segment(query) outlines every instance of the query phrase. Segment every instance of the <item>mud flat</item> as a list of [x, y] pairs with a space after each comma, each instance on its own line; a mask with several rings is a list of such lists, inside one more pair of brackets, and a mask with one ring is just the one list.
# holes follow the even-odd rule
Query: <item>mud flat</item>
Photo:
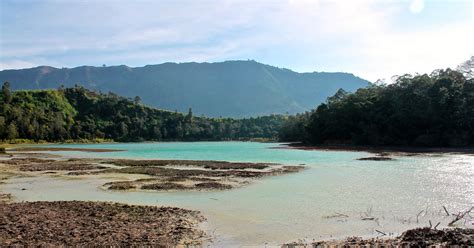
[[453, 228], [438, 230], [426, 227], [427, 228], [419, 228], [408, 230], [398, 237], [392, 238], [378, 238], [364, 239], [360, 237], [350, 237], [343, 240], [320, 241], [316, 241], [308, 243], [302, 242], [295, 242], [282, 245], [283, 248], [318, 247], [474, 247], [474, 229]]
[[57, 202], [35, 202], [13, 203], [8, 204], [0, 203], [0, 246], [44, 246], [48, 247], [77, 246], [143, 246], [171, 247], [175, 246], [200, 245], [207, 238], [204, 232], [197, 227], [204, 219], [199, 212], [177, 208], [169, 207], [137, 206], [114, 203], [70, 201], [59, 201]]
[[117, 159], [97, 159], [75, 158], [69, 159], [49, 157], [43, 158], [37, 154], [30, 156], [26, 153], [19, 154], [11, 153], [11, 157], [0, 161], [0, 168], [3, 174], [7, 172], [13, 175], [35, 176], [47, 174], [58, 176], [78, 178], [113, 175], [122, 175], [129, 180], [112, 181], [105, 183], [102, 187], [108, 190], [136, 190], [161, 191], [218, 190], [226, 190], [245, 185], [260, 178], [301, 171], [305, 167], [299, 166], [290, 166], [268, 163], [250, 163], [215, 161], [175, 160], [139, 160]]

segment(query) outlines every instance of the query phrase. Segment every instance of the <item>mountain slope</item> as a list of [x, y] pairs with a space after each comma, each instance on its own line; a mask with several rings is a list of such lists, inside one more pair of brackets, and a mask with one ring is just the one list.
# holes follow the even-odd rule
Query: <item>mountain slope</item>
[[0, 82], [9, 81], [13, 89], [41, 89], [56, 88], [61, 85], [71, 87], [77, 84], [88, 88], [105, 92], [111, 91], [128, 97], [140, 96], [143, 102], [156, 107], [186, 112], [190, 106], [196, 114], [216, 117], [221, 116], [242, 117], [249, 116], [266, 115], [274, 113], [294, 113], [306, 111], [316, 106], [341, 88], [347, 91], [353, 91], [359, 88], [367, 86], [369, 82], [348, 73], [297, 73], [293, 71], [262, 64], [254, 61], [228, 61], [216, 63], [167, 63], [133, 68], [125, 66], [97, 67], [85, 66], [73, 68], [58, 68], [43, 66], [29, 69], [13, 70], [5, 70], [0, 72]]

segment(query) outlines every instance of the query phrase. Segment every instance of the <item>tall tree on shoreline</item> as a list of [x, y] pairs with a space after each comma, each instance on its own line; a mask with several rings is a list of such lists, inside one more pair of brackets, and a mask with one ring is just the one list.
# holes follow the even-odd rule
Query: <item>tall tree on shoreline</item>
[[10, 88], [10, 84], [7, 80], [3, 85], [2, 87], [2, 91], [4, 102], [5, 104], [9, 104], [11, 102], [12, 98], [12, 94]]

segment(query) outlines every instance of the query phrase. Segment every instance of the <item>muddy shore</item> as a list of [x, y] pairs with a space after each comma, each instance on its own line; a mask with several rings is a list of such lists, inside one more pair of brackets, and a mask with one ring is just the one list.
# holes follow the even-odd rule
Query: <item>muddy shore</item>
[[69, 246], [108, 246], [117, 246], [122, 247], [132, 245], [166, 247], [181, 245], [200, 245], [206, 238], [206, 234], [197, 227], [204, 219], [199, 212], [177, 208], [169, 207], [137, 206], [114, 203], [70, 201], [58, 202], [28, 202], [4, 204], [0, 203], [0, 246], [44, 246], [48, 247]]
[[14, 147], [7, 150], [10, 152], [35, 152], [56, 151], [70, 151], [91, 152], [118, 152], [123, 151], [125, 150], [113, 149], [109, 149], [89, 148], [77, 148], [57, 147], [30, 147], [26, 146], [28, 147]]
[[360, 237], [349, 237], [343, 240], [316, 241], [305, 243], [307, 242], [295, 242], [282, 245], [282, 248], [330, 247], [474, 247], [474, 229], [451, 228], [447, 229], [439, 230], [432, 228], [424, 227], [426, 228], [418, 228], [405, 231], [402, 235], [394, 238], [386, 238], [382, 237], [378, 238], [365, 239]]

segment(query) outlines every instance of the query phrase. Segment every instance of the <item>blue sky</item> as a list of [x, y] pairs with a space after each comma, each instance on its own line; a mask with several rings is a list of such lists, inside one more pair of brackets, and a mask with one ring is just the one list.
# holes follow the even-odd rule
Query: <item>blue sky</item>
[[404, 1], [364, 0], [283, 0], [241, 1], [174, 0], [158, 1], [138, 0], [134, 1], [104, 0], [97, 1], [59, 0], [0, 0], [0, 69], [13, 69], [47, 65], [58, 67], [72, 67], [84, 65], [121, 65], [138, 66], [168, 62], [211, 62], [228, 60], [249, 59], [301, 72], [322, 71], [346, 71], [371, 80], [407, 73], [426, 73], [438, 68], [454, 67], [474, 55], [474, 3], [470, 0], [459, 1], [411, 0]]

